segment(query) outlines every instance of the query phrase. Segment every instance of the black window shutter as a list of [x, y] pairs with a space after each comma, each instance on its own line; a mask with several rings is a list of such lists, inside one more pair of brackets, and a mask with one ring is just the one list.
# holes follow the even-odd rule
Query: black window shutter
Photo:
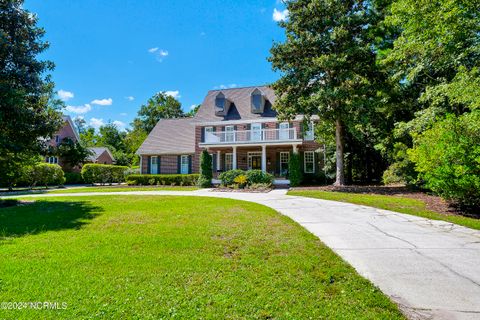
[[181, 172], [181, 156], [179, 156], [181, 155], [177, 156], [177, 174], [180, 174]]
[[304, 126], [303, 122], [301, 123], [300, 124], [300, 138], [303, 138], [304, 136]]
[[280, 154], [278, 151], [276, 154], [275, 169], [275, 173], [278, 175], [280, 175]]
[[247, 124], [246, 126], [247, 130], [251, 130], [251, 124]]
[[237, 130], [237, 126], [235, 124], [234, 126], [234, 131], [236, 131]]
[[289, 122], [289, 128], [293, 128], [293, 123], [291, 122]]
[[190, 154], [188, 157], [188, 172], [189, 174], [192, 173], [192, 157]]
[[212, 171], [215, 172], [216, 172], [216, 168], [217, 158], [215, 154], [210, 155], [212, 156]]
[[147, 174], [150, 174], [151, 172], [151, 157], [149, 156], [147, 156]]
[[157, 173], [160, 174], [161, 172], [161, 156], [158, 156], [157, 159]]
[[216, 127], [214, 125], [212, 129], [214, 133], [215, 131], [216, 133]]
[[299, 152], [300, 160], [300, 166], [302, 170], [303, 174], [305, 171], [305, 167], [304, 156], [305, 152], [303, 151], [304, 152]]
[[201, 142], [205, 142], [205, 127], [202, 127], [201, 130]]

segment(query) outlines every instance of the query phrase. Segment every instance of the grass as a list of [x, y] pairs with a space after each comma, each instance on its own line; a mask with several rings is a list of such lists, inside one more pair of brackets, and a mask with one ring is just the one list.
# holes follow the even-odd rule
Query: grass
[[164, 318], [193, 319], [404, 319], [395, 304], [311, 234], [290, 219], [266, 207], [257, 204], [226, 199], [168, 196], [113, 196], [44, 198], [26, 205], [0, 209], [0, 257], [0, 301], [50, 301], [68, 304], [65, 310], [0, 310], [0, 318], [30, 319], [35, 318], [94, 319], [160, 319]]
[[480, 220], [473, 218], [457, 215], [448, 215], [439, 213], [426, 209], [426, 205], [423, 201], [406, 197], [383, 195], [361, 194], [313, 190], [293, 190], [288, 192], [288, 195], [300, 196], [358, 204], [393, 211], [422, 217], [435, 220], [441, 220], [453, 223], [474, 229], [480, 230]]
[[136, 187], [128, 186], [88, 186], [82, 187], [53, 189], [37, 188], [30, 190], [24, 189], [16, 191], [16, 190], [9, 192], [0, 192], [0, 196], [23, 195], [33, 194], [52, 193], [71, 193], [94, 192], [111, 192], [134, 191], [189, 191], [198, 190], [198, 187], [192, 186], [140, 186]]

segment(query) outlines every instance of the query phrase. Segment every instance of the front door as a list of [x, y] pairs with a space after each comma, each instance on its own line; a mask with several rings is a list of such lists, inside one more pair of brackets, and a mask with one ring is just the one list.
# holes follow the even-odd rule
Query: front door
[[189, 159], [188, 155], [182, 155], [181, 158], [181, 168], [180, 173], [183, 174], [188, 174], [189, 172]]
[[248, 169], [251, 170], [260, 170], [261, 168], [261, 152], [249, 152], [248, 155]]
[[149, 159], [151, 159], [150, 168], [151, 174], [158, 174], [158, 158], [157, 156], [153, 156]]

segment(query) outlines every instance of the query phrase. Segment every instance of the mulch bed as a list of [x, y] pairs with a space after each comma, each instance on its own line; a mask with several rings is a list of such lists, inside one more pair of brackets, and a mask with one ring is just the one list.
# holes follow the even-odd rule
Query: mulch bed
[[331, 185], [327, 186], [300, 187], [292, 188], [292, 190], [315, 190], [351, 193], [364, 194], [387, 195], [392, 196], [405, 197], [420, 200], [424, 202], [428, 210], [443, 214], [452, 215], [468, 215], [457, 207], [441, 198], [437, 196], [431, 195], [421, 191], [411, 189], [404, 186], [380, 186], [376, 185], [370, 186], [334, 186]]

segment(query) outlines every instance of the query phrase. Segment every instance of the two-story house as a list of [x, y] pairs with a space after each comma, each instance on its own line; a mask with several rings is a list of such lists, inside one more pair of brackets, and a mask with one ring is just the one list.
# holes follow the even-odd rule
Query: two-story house
[[319, 172], [319, 158], [317, 152], [320, 146], [314, 140], [314, 122], [306, 123], [301, 115], [289, 122], [277, 120], [277, 114], [273, 108], [276, 98], [274, 90], [267, 86], [257, 86], [209, 91], [194, 118], [170, 119], [160, 120], [137, 152], [141, 157], [141, 172], [154, 174], [175, 173], [197, 173], [199, 169], [201, 152], [206, 148], [213, 157], [213, 166], [214, 174], [233, 169], [257, 169], [274, 174], [278, 179], [287, 176], [289, 159], [292, 152], [300, 153], [302, 160], [302, 168], [307, 175]]
[[[80, 141], [79, 135], [76, 129], [70, 116], [64, 114], [63, 118], [64, 122], [62, 127], [53, 135], [47, 143], [47, 147], [56, 148], [66, 138], [70, 139], [74, 142]], [[68, 165], [56, 156], [48, 155], [44, 157], [45, 162], [53, 164], [58, 164], [64, 169]]]

